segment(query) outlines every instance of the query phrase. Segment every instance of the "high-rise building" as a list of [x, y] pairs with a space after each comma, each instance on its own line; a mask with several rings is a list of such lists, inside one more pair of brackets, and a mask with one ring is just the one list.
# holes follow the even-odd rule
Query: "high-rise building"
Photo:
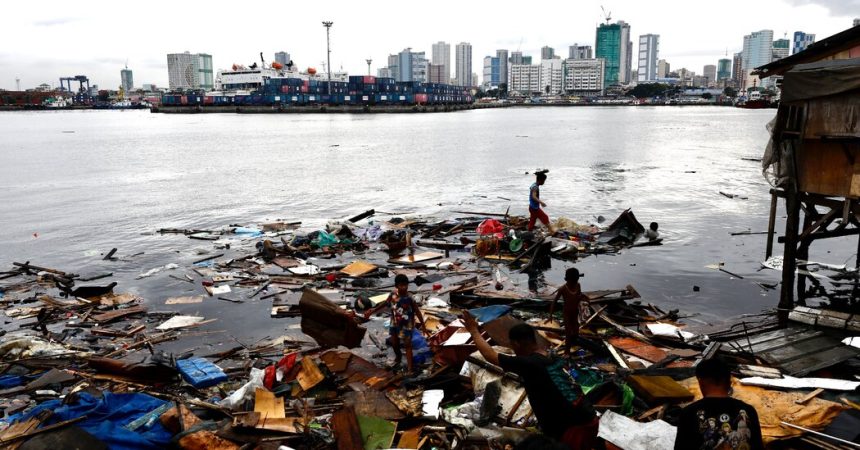
[[569, 47], [569, 59], [593, 59], [593, 52], [592, 47], [588, 45], [583, 45], [575, 44], [570, 46]]
[[[200, 58], [198, 54], [192, 54], [187, 51], [183, 53], [168, 54], [167, 58], [169, 77], [169, 87], [171, 90], [194, 89], [201, 89], [200, 70]], [[209, 60], [211, 65], [211, 56]]]
[[413, 81], [413, 53], [409, 47], [398, 53], [398, 71], [395, 77], [396, 81], [405, 82]]
[[399, 54], [390, 54], [387, 59], [388, 77], [393, 78], [397, 81], [399, 81], [398, 78], [400, 76], [399, 69]]
[[853, 27], [860, 26], [860, 18], [855, 18], [853, 21]]
[[428, 65], [428, 75], [430, 83], [443, 83], [448, 84], [449, 80], [445, 75], [444, 70], [444, 66], [440, 65], [431, 64]]
[[655, 34], [647, 34], [639, 36], [637, 81], [641, 83], [646, 82], [652, 82], [656, 80], [657, 76], [657, 64], [659, 52], [659, 35]]
[[208, 54], [201, 53], [197, 55], [198, 62], [197, 67], [198, 71], [199, 89], [212, 90], [214, 87], [214, 76], [212, 56]]
[[601, 59], [594, 59], [572, 58], [564, 61], [564, 91], [569, 94], [574, 95], [602, 95], [604, 88], [603, 84], [604, 78], [603, 72], [605, 64], [605, 60]]
[[447, 42], [440, 41], [432, 45], [431, 63], [435, 66], [441, 66], [444, 81], [437, 81], [440, 82], [448, 83], [451, 77], [451, 57], [450, 52], [451, 46]]
[[544, 94], [551, 95], [558, 95], [562, 93], [564, 88], [564, 78], [563, 61], [560, 59], [554, 57], [550, 59], [543, 59], [541, 62], [541, 89]]
[[772, 47], [773, 59], [775, 61], [787, 57], [790, 53], [790, 41], [787, 39], [778, 39], [773, 42], [773, 49]]
[[554, 48], [547, 46], [545, 46], [541, 48], [541, 59], [543, 60], [552, 59], [555, 57]]
[[717, 66], [713, 65], [705, 65], [703, 68], [703, 75], [704, 81], [703, 85], [708, 86], [713, 86], [716, 81], [717, 70]]
[[509, 61], [511, 65], [523, 65], [523, 56], [521, 51], [513, 51], [510, 56]]
[[483, 82], [482, 84], [485, 89], [491, 89], [500, 87], [503, 84], [507, 84], [507, 64], [507, 50], [499, 50], [496, 57], [490, 56], [485, 57], [483, 61]]
[[422, 51], [420, 52], [413, 52], [412, 80], [420, 82], [429, 82], [429, 71], [430, 61], [426, 57], [426, 53]]
[[470, 43], [462, 42], [455, 46], [455, 60], [456, 84], [460, 86], [465, 86], [469, 87], [474, 85], [472, 67], [472, 47]]
[[532, 63], [532, 56], [528, 55], [530, 56], [523, 55], [525, 56], [522, 56], [522, 64], [529, 65], [533, 64]]
[[806, 49], [807, 46], [815, 42], [815, 34], [804, 33], [800, 31], [796, 31], [793, 36], [793, 43], [792, 54], [795, 54]]
[[393, 78], [393, 74], [392, 73], [391, 68], [387, 67], [377, 68], [377, 77], [382, 78]]
[[510, 69], [509, 92], [516, 93], [529, 96], [534, 95], [539, 95], [542, 93], [541, 78], [541, 65], [512, 64]]
[[773, 61], [773, 30], [760, 30], [744, 36], [744, 41], [742, 55], [742, 74], [741, 87], [745, 89], [758, 83], [757, 77], [751, 76], [751, 72], [756, 68], [769, 63]]
[[498, 67], [499, 77], [499, 84], [507, 85], [509, 81], [508, 76], [508, 65], [509, 57], [508, 50], [504, 49], [500, 49], [496, 51], [496, 58]]
[[121, 70], [121, 86], [124, 92], [128, 93], [132, 91], [134, 86], [133, 79], [133, 75], [132, 70], [127, 68], [127, 66]]
[[670, 71], [670, 65], [665, 59], [659, 59], [657, 65], [657, 78], [662, 79], [667, 78]]
[[274, 54], [274, 58], [275, 62], [284, 66], [285, 66], [290, 62], [291, 58], [289, 53], [284, 51], [279, 51]]
[[600, 24], [596, 31], [596, 41], [595, 57], [605, 59], [604, 82], [604, 88], [617, 84], [627, 84], [630, 80], [632, 49], [632, 43], [630, 39], [630, 26], [622, 20], [614, 24]]
[[742, 52], [738, 52], [733, 55], [732, 64], [732, 72], [731, 79], [735, 87], [740, 87], [743, 80], [743, 56]]
[[731, 78], [732, 73], [731, 69], [732, 65], [732, 61], [728, 58], [718, 59], [717, 71], [716, 74], [716, 79], [718, 82], [732, 79]]

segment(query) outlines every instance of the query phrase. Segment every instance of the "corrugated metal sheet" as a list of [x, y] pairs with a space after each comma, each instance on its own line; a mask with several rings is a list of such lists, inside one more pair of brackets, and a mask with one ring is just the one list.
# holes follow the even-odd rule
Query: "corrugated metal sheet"
[[844, 345], [839, 339], [824, 332], [804, 327], [793, 327], [750, 336], [727, 342], [724, 349], [751, 353], [765, 361], [769, 364], [792, 376], [803, 376], [811, 372], [837, 364], [860, 355], [860, 349]]

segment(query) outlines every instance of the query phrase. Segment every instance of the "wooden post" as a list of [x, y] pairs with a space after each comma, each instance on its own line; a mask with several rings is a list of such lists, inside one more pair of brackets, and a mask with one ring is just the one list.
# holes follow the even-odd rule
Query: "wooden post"
[[797, 190], [793, 179], [788, 184], [786, 191], [786, 208], [787, 216], [785, 234], [783, 267], [782, 270], [782, 284], [778, 309], [778, 316], [781, 327], [787, 325], [788, 314], [794, 305], [794, 292], [797, 248], [797, 240], [799, 232], [799, 219], [800, 207]]
[[[805, 306], [806, 284], [807, 276], [800, 273], [797, 277], [797, 295], [795, 303], [798, 305]], [[809, 248], [811, 244], [812, 240], [807, 238], [800, 241], [796, 255], [796, 259], [808, 261], [809, 257]], [[808, 229], [813, 223], [810, 211], [806, 211], [803, 215], [803, 230]]]
[[771, 195], [771, 201], [769, 218], [768, 227], [767, 231], [768, 231], [767, 239], [766, 254], [765, 260], [769, 259], [773, 254], [773, 244], [775, 228], [775, 222], [777, 209], [778, 199], [777, 192], [772, 190]]

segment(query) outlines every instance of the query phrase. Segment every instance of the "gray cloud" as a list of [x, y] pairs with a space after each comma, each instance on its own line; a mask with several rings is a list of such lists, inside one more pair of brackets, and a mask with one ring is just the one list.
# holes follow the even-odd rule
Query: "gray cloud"
[[860, 15], [860, 0], [787, 0], [789, 4], [796, 6], [813, 5], [824, 7], [834, 16], [856, 16]]

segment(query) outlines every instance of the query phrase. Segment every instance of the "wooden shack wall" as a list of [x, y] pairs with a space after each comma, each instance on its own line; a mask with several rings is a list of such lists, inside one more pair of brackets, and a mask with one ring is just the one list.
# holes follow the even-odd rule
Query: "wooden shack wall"
[[824, 195], [854, 198], [860, 198], [860, 92], [852, 92], [847, 94], [831, 97], [816, 99], [805, 102], [806, 116], [802, 134], [802, 144], [798, 150], [796, 157], [799, 190]]

